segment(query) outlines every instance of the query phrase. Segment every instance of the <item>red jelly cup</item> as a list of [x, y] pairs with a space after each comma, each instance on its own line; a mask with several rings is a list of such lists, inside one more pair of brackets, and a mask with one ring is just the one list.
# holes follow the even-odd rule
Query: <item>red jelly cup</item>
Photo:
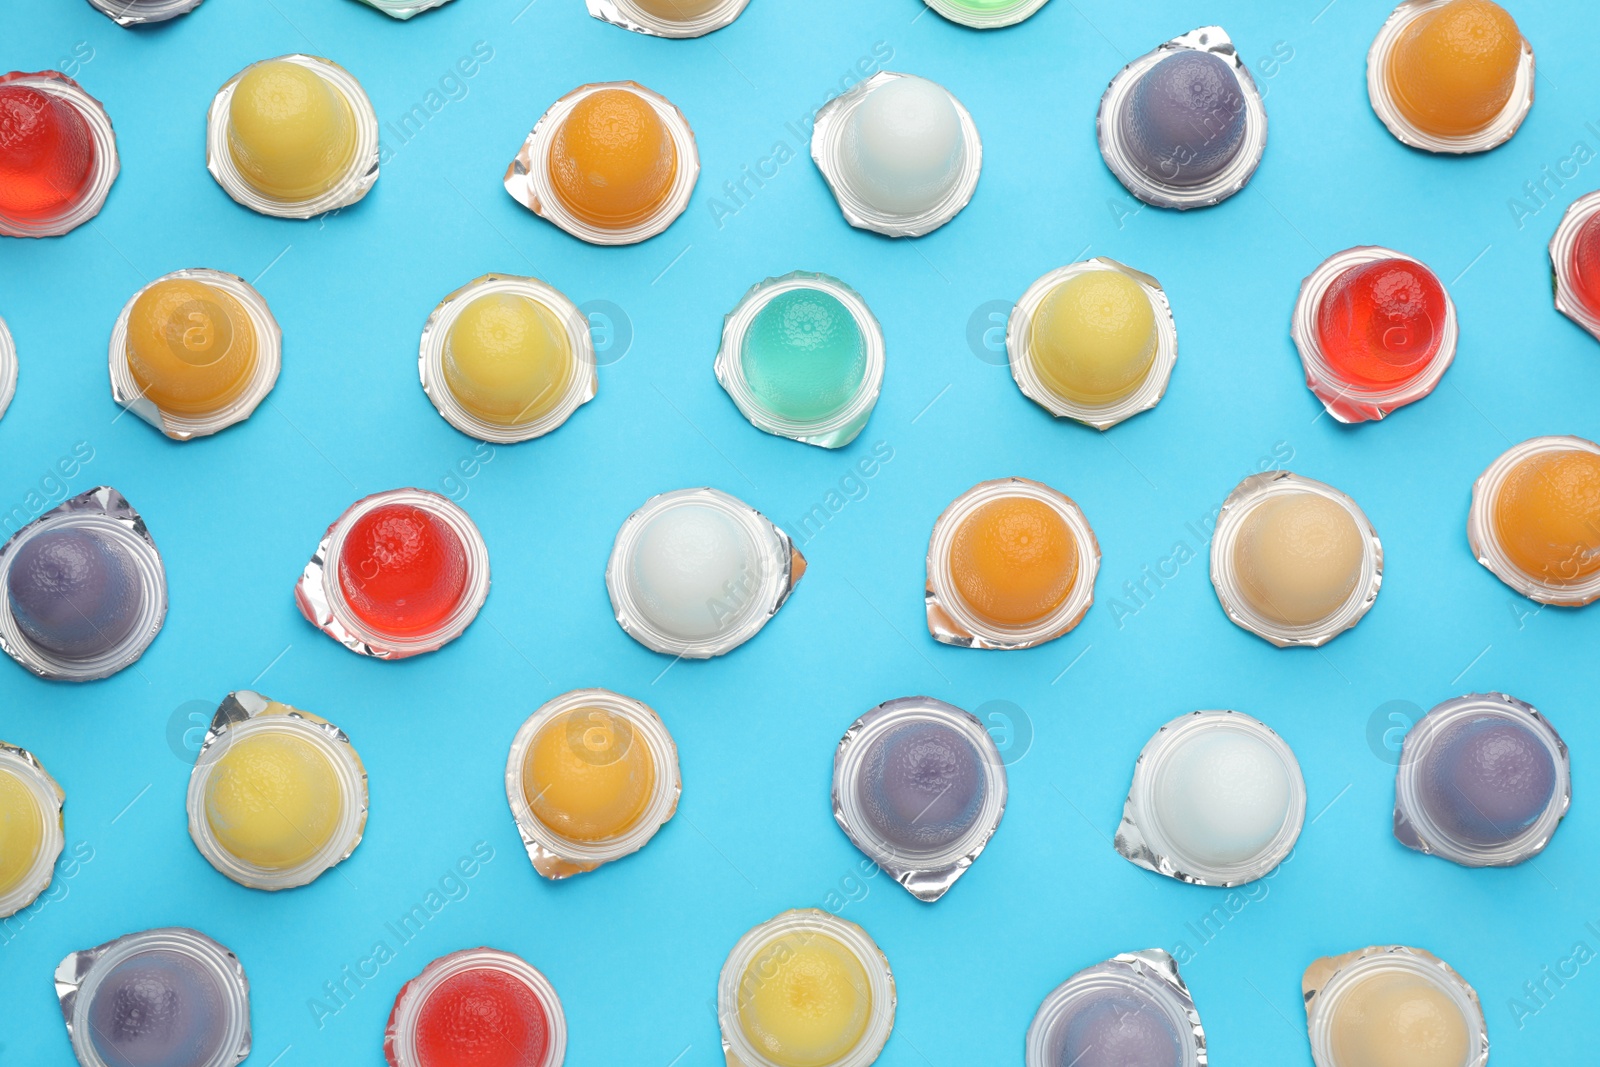
[[1308, 386], [1335, 420], [1350, 423], [1381, 419], [1396, 409], [1426, 397], [1434, 390], [1454, 358], [1459, 332], [1454, 304], [1435, 274], [1420, 260], [1386, 248], [1364, 245], [1340, 252], [1326, 260], [1303, 282], [1292, 319], [1291, 334], [1301, 357]]
[[1593, 192], [1578, 199], [1566, 211], [1551, 240], [1550, 254], [1554, 279], [1555, 305], [1558, 310], [1596, 338], [1600, 340], [1600, 192]]
[[115, 139], [109, 118], [102, 105], [68, 77], [52, 70], [34, 73], [14, 72], [0, 76], [0, 236], [43, 237], [65, 235], [100, 212], [119, 168]]
[[462, 509], [440, 495], [417, 489], [397, 489], [359, 500], [331, 526], [295, 588], [296, 602], [308, 620], [353, 651], [378, 658], [397, 659], [435, 650], [463, 633], [487, 597], [489, 582], [488, 550], [476, 526]]
[[487, 947], [455, 952], [434, 960], [415, 978], [405, 984], [397, 995], [385, 1033], [384, 1054], [390, 1067], [558, 1067], [564, 1060], [567, 1026], [559, 998], [547, 977], [516, 955]]

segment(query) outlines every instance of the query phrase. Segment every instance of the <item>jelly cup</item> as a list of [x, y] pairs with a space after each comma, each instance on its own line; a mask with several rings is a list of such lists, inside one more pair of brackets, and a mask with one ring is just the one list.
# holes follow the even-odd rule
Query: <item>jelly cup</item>
[[[308, 219], [358, 202], [368, 193], [379, 177], [379, 132], [375, 109], [358, 80], [342, 67], [328, 59], [301, 54], [290, 54], [252, 64], [225, 82], [213, 100], [207, 115], [206, 157], [208, 170], [234, 201], [258, 213], [283, 218]], [[349, 162], [325, 189], [298, 196], [280, 196], [254, 186], [241, 169], [230, 146], [231, 108], [240, 81], [263, 64], [285, 62], [312, 72], [348, 106], [353, 125], [351, 130], [352, 146]]]
[[[1246, 477], [1225, 500], [1212, 538], [1210, 562], [1212, 585], [1225, 612], [1234, 623], [1279, 647], [1320, 646], [1356, 624], [1372, 608], [1382, 583], [1383, 553], [1376, 531], [1358, 505], [1348, 496], [1326, 484], [1285, 471], [1274, 471]], [[1326, 560], [1323, 588], [1302, 592], [1307, 600], [1337, 591], [1341, 579], [1348, 580], [1349, 591], [1320, 617], [1305, 619], [1268, 609], [1252, 597], [1235, 550], [1242, 537], [1248, 534], [1256, 511], [1264, 504], [1286, 501], [1295, 506], [1303, 499], [1296, 494], [1311, 494], [1319, 514], [1311, 517], [1318, 521], [1340, 513], [1325, 508], [1319, 501], [1335, 503], [1353, 524], [1353, 533], [1346, 541], [1353, 551], [1359, 550], [1359, 560]], [[1263, 546], [1263, 554], [1278, 549], [1276, 572], [1313, 576], [1308, 561], [1295, 559], [1292, 546]], [[1264, 538], [1279, 532], [1268, 526], [1259, 531]], [[1340, 572], [1340, 562], [1350, 563], [1348, 570]], [[1265, 521], [1271, 513], [1259, 513]]]
[[1306, 807], [1306, 790], [1297, 759], [1287, 744], [1263, 722], [1231, 710], [1203, 710], [1184, 715], [1162, 726], [1141, 750], [1113, 847], [1136, 866], [1191, 884], [1230, 887], [1254, 881], [1270, 873], [1291, 854], [1303, 825]]
[[365, 3], [386, 15], [399, 20], [406, 20], [424, 11], [442, 6], [450, 0], [361, 0]]
[[1047, 0], [926, 0], [927, 6], [947, 20], [975, 29], [994, 29], [1014, 25], [1029, 18], [1043, 7]]
[[1556, 580], [1547, 575], [1532, 574], [1520, 566], [1502, 539], [1495, 515], [1502, 491], [1524, 461], [1538, 462], [1563, 453], [1576, 452], [1600, 455], [1600, 444], [1574, 436], [1543, 436], [1521, 442], [1500, 455], [1475, 481], [1467, 525], [1468, 543], [1479, 562], [1513, 590], [1539, 603], [1570, 607], [1584, 606], [1600, 598], [1600, 570], [1585, 574], [1581, 565], [1600, 551], [1600, 515], [1572, 516], [1572, 520], [1581, 524], [1592, 539], [1574, 549], [1572, 580]]
[[[355, 653], [382, 659], [399, 659], [434, 651], [460, 636], [472, 622], [488, 595], [490, 579], [487, 545], [466, 511], [442, 496], [421, 489], [403, 488], [375, 494], [356, 502], [330, 526], [295, 587], [295, 600], [306, 620]], [[378, 611], [388, 610], [377, 592], [364, 617], [345, 589], [341, 574], [347, 563], [353, 580], [372, 580], [386, 575], [403, 583], [407, 601], [415, 598], [422, 607], [432, 606], [422, 622], [376, 620]], [[402, 543], [387, 546], [395, 558], [380, 560], [370, 555], [360, 560], [346, 559], [346, 553], [370, 552], [351, 539], [370, 523], [388, 521], [391, 515], [417, 529], [402, 532]], [[369, 531], [383, 550], [381, 529]]]
[[[0, 229], [0, 236], [46, 238], [68, 233], [100, 213], [119, 170], [119, 156], [110, 119], [102, 104], [82, 89], [75, 80], [52, 70], [32, 73], [12, 72], [0, 77], [0, 98], [13, 97], [0, 104], [8, 123], [16, 121], [15, 111], [38, 109], [33, 118], [54, 117], [27, 128], [24, 134], [31, 143], [9, 145], [11, 158], [0, 162]], [[63, 182], [70, 188], [70, 196], [59, 196]]]
[[[556, 100], [537, 122], [505, 172], [504, 186], [512, 198], [565, 232], [594, 245], [621, 245], [639, 243], [666, 230], [686, 208], [699, 174], [699, 158], [693, 132], [681, 111], [664, 97], [633, 81], [585, 84]], [[565, 200], [552, 173], [552, 155], [564, 137], [567, 120], [575, 115], [583, 122], [599, 104], [584, 105], [592, 96], [613, 92], [627, 93], [652, 114], [672, 150], [673, 164], [670, 175], [658, 192], [645, 193], [641, 185], [640, 196], [648, 205], [638, 217], [599, 222], [583, 214]], [[569, 153], [566, 162], [578, 166], [638, 167], [642, 161], [624, 159], [600, 145], [588, 146], [582, 163]], [[607, 183], [589, 183], [597, 189]]]
[[88, 0], [93, 7], [121, 26], [128, 27], [170, 20], [186, 13], [199, 6], [202, 0]]
[[0, 416], [4, 415], [15, 394], [18, 374], [18, 360], [14, 340], [3, 319], [0, 319]]
[[[1335, 419], [1345, 424], [1385, 418], [1393, 410], [1431, 395], [1454, 359], [1459, 332], [1455, 305], [1432, 271], [1418, 259], [1380, 246], [1359, 246], [1342, 251], [1324, 261], [1303, 281], [1291, 321], [1291, 335], [1301, 357], [1308, 387]], [[1411, 374], [1385, 383], [1358, 381], [1337, 366], [1336, 358], [1324, 350], [1319, 321], [1324, 304], [1338, 280], [1371, 263], [1392, 262], [1411, 266], [1432, 281], [1443, 300], [1444, 314], [1432, 355]]]
[[[1025, 1067], [1048, 1067], [1079, 1062], [1092, 1049], [1125, 1054], [1125, 1059], [1094, 1059], [1092, 1063], [1170, 1063], [1176, 1067], [1204, 1067], [1209, 1062], [1205, 1036], [1196, 1007], [1172, 957], [1158, 948], [1121, 954], [1080, 971], [1046, 996], [1031, 1024], [1026, 1037]], [[1103, 1030], [1108, 1023], [1115, 1028], [1109, 1035]]]
[[906, 697], [885, 702], [853, 722], [835, 751], [832, 794], [833, 816], [852, 843], [919, 900], [937, 901], [976, 860], [998, 828], [1007, 801], [1007, 777], [1003, 761], [989, 732], [973, 715], [957, 707], [929, 697]]
[[711, 488], [693, 488], [658, 494], [627, 518], [619, 530], [606, 570], [606, 585], [619, 626], [635, 640], [654, 651], [684, 658], [704, 659], [725, 654], [752, 638], [781, 608], [804, 573], [807, 564], [789, 536], [758, 511], [733, 496]]
[[[1426, 1032], [1439, 1058], [1403, 1060], [1418, 1067], [1482, 1067], [1488, 1061], [1489, 1041], [1480, 1001], [1474, 989], [1446, 963], [1425, 950], [1397, 945], [1371, 947], [1314, 961], [1303, 974], [1302, 985], [1311, 1050], [1316, 1067], [1360, 1067], [1369, 1060], [1339, 1056], [1343, 1041], [1372, 1042], [1404, 1055], [1394, 1040], [1403, 1030], [1395, 1015], [1409, 1016], [1405, 1030]], [[1460, 1045], [1461, 1057], [1436, 1050], [1439, 1044], [1452, 1040]], [[1347, 1017], [1343, 1014], [1354, 1002], [1357, 1010]], [[1366, 985], [1376, 980], [1378, 988]]]
[[944, 226], [970, 202], [980, 177], [983, 147], [973, 118], [954, 95], [936, 83], [911, 75], [886, 71], [878, 73], [831, 100], [816, 113], [810, 151], [849, 225], [893, 237], [918, 237]]
[[1524, 121], [1533, 103], [1535, 79], [1535, 58], [1530, 44], [1524, 39], [1521, 44], [1509, 97], [1501, 110], [1480, 128], [1466, 132], [1441, 132], [1420, 127], [1406, 112], [1399, 101], [1391, 80], [1392, 64], [1402, 39], [1417, 21], [1453, 4], [1456, 0], [1404, 0], [1389, 16], [1373, 41], [1368, 53], [1367, 82], [1370, 103], [1375, 113], [1396, 139], [1411, 147], [1438, 153], [1465, 154], [1487, 151], [1509, 140]]
[[[505, 788], [513, 817], [533, 867], [545, 878], [559, 879], [590, 871], [641, 849], [675, 813], [681, 792], [677, 750], [671, 735], [655, 711], [643, 703], [605, 689], [593, 688], [568, 692], [544, 704], [520, 726], [512, 742], [505, 770]], [[564, 730], [571, 752], [582, 765], [599, 769], [627, 758], [631, 745], [642, 745], [650, 770], [648, 786], [642, 790], [621, 828], [605, 827], [581, 840], [545, 823], [531, 804], [529, 764], [535, 747], [547, 729]], [[600, 792], [615, 786], [612, 782], [571, 783]], [[615, 797], [601, 797], [595, 806], [616, 805]], [[555, 783], [546, 783], [536, 800]]]
[[[1034, 282], [1019, 299], [1008, 319], [1006, 345], [1012, 375], [1022, 393], [1055, 416], [1069, 418], [1102, 431], [1132, 416], [1155, 407], [1166, 391], [1177, 357], [1177, 330], [1166, 295], [1157, 279], [1103, 256], [1054, 269]], [[1048, 299], [1063, 286], [1095, 271], [1114, 271], [1135, 282], [1149, 302], [1153, 321], [1155, 351], [1148, 369], [1134, 386], [1121, 394], [1101, 401], [1090, 401], [1065, 395], [1050, 385], [1035, 350], [1035, 326]]]
[[[190, 836], [203, 856], [223, 875], [252, 889], [281, 890], [308, 884], [350, 855], [361, 840], [368, 811], [367, 775], [363, 764], [344, 732], [320, 717], [271, 700], [251, 690], [231, 692], [219, 706], [207, 731], [189, 781], [187, 807]], [[301, 840], [291, 848], [299, 856], [262, 864], [263, 856], [239, 856], [225, 837], [249, 828], [216, 826], [213, 791], [234, 771], [229, 756], [258, 760], [269, 786], [241, 778], [234, 790], [270, 803], [280, 825], [264, 828], [268, 834], [284, 839], [286, 830]], [[318, 810], [297, 795], [307, 783], [297, 779], [286, 759], [273, 756], [322, 758], [324, 784], [337, 793], [334, 811]], [[245, 746], [260, 746], [264, 740], [267, 746], [295, 746], [296, 752], [268, 747], [252, 755]], [[260, 840], [255, 842], [258, 853], [265, 847]], [[282, 851], [282, 839], [273, 846]]]
[[592, 17], [637, 33], [668, 38], [696, 38], [725, 27], [737, 19], [750, 0], [587, 0], [587, 10]]
[[[720, 972], [716, 1005], [727, 1067], [792, 1067], [792, 1057], [778, 1058], [779, 1050], [759, 1047], [746, 1028], [766, 1021], [755, 1018], [764, 1008], [762, 990], [771, 982], [783, 982], [782, 964], [809, 950], [834, 958], [832, 970], [840, 980], [853, 979], [856, 1014], [865, 1016], [846, 1024], [846, 1030], [860, 1026], [853, 1042], [823, 1060], [816, 1054], [805, 1058], [819, 1067], [866, 1067], [879, 1057], [893, 1027], [896, 1004], [895, 981], [883, 952], [861, 927], [818, 909], [788, 910], [748, 931], [735, 945]], [[854, 961], [853, 975], [840, 975], [844, 956]], [[824, 1020], [813, 1017], [811, 1029], [819, 1029]], [[851, 1008], [835, 999], [829, 1007]], [[852, 1035], [845, 1031], [838, 1044]]]
[[[56, 861], [64, 847], [64, 792], [33, 755], [22, 748], [0, 741], [0, 812], [5, 814], [5, 822], [0, 824], [0, 840], [5, 844], [0, 850], [0, 920], [30, 905], [51, 882]], [[35, 818], [28, 821], [34, 829], [17, 833], [13, 813], [29, 807], [34, 809]], [[24, 863], [13, 866], [12, 848], [25, 847]]]
[[[1600, 224], [1593, 221], [1600, 216], [1600, 190], [1586, 195], [1573, 202], [1565, 212], [1552, 238], [1549, 251], [1553, 270], [1556, 309], [1596, 338], [1600, 340], [1600, 253]], [[1588, 261], [1587, 276], [1579, 264]]]
[[[194, 929], [171, 927], [131, 933], [94, 948], [69, 954], [54, 971], [55, 988], [73, 1051], [83, 1067], [122, 1067], [130, 1062], [160, 1064], [178, 1062], [228, 1067], [247, 1058], [251, 1050], [249, 986], [243, 969], [233, 952]], [[152, 1031], [139, 1023], [151, 1013], [175, 1019], [172, 1026]], [[157, 1048], [139, 1048], [154, 1041]]]
[[[473, 1063], [488, 1067], [559, 1067], [565, 1058], [567, 1026], [559, 996], [546, 976], [514, 953], [483, 947], [453, 952], [435, 959], [398, 991], [384, 1037], [384, 1056], [390, 1067], [423, 1067], [440, 1062]], [[474, 1054], [479, 1042], [493, 1045], [494, 1055]], [[449, 1012], [451, 997], [467, 998], [458, 1010]], [[447, 1013], [446, 1019], [430, 1018], [430, 1007]], [[476, 980], [483, 984], [475, 989], [462, 989], [462, 983]]]
[[[1567, 747], [1549, 721], [1527, 703], [1501, 693], [1471, 694], [1440, 703], [1414, 725], [1406, 735], [1396, 779], [1395, 837], [1407, 847], [1469, 867], [1514, 866], [1542, 852], [1571, 806], [1571, 774]], [[1466, 810], [1449, 811], [1458, 798], [1466, 801]]]
[[[1184, 210], [1215, 205], [1244, 189], [1262, 160], [1267, 140], [1267, 116], [1260, 93], [1230, 38], [1220, 26], [1205, 26], [1173, 39], [1128, 64], [1114, 76], [1100, 102], [1095, 124], [1103, 161], [1129, 193], [1152, 206]], [[1199, 143], [1172, 139], [1202, 133]]]
[[[756, 427], [768, 433], [827, 448], [843, 447], [853, 441], [866, 425], [881, 391], [885, 357], [882, 329], [860, 294], [841, 281], [825, 274], [797, 271], [778, 278], [769, 278], [752, 287], [725, 318], [721, 345], [714, 364], [716, 378], [742, 413]], [[847, 381], [835, 375], [825, 382], [800, 383], [800, 389], [833, 391], [841, 400], [829, 410], [784, 411], [782, 399], [766, 395], [752, 380], [746, 362], [751, 353], [751, 335], [775, 300], [791, 298], [785, 294], [831, 303], [850, 317], [859, 337], [858, 363], [859, 380]], [[795, 312], [801, 319], [799, 326], [787, 329], [791, 337], [821, 317], [819, 310], [800, 306]], [[791, 351], [771, 355], [798, 357], [791, 344]], [[805, 333], [804, 340], [815, 340], [815, 333]], [[791, 373], [804, 369], [790, 363]], [[832, 367], [830, 371], [845, 371], [851, 368]]]
[[[37, 518], [0, 547], [0, 582], [11, 595], [0, 611], [0, 646], [23, 667], [46, 679], [81, 682], [107, 677], [134, 663], [154, 639], [164, 621], [167, 605], [166, 580], [161, 558], [140, 514], [113, 488], [102, 486], [71, 498]], [[68, 558], [40, 558], [52, 577], [43, 585], [28, 585], [21, 571], [13, 578], [18, 559], [36, 552], [67, 553]], [[19, 595], [37, 602], [26, 605], [28, 620], [18, 616]], [[63, 573], [75, 582], [69, 595], [60, 592]], [[63, 565], [76, 570], [62, 573]]]
[[[282, 331], [261, 294], [240, 277], [215, 270], [199, 268], [174, 271], [142, 287], [123, 307], [112, 330], [109, 349], [110, 380], [113, 398], [118, 404], [174, 440], [185, 441], [212, 434], [247, 419], [274, 386], [281, 368]], [[209, 411], [187, 412], [165, 409], [144, 394], [130, 366], [129, 321], [135, 305], [150, 288], [171, 281], [193, 281], [233, 298], [254, 333], [254, 364], [241, 390]], [[217, 324], [207, 320], [203, 327], [209, 334]], [[198, 313], [191, 313], [190, 318], [198, 321]]]
[[[437, 306], [424, 325], [420, 345], [419, 372], [424, 391], [447, 422], [467, 435], [496, 444], [509, 444], [541, 437], [560, 427], [577, 409], [597, 396], [598, 380], [591, 333], [585, 316], [564, 294], [538, 279], [489, 273], [448, 294]], [[550, 401], [542, 401], [524, 416], [508, 422], [492, 421], [463, 401], [452, 389], [445, 365], [452, 329], [466, 309], [482, 297], [519, 297], [534, 303], [561, 327], [570, 361], [564, 385]]]
[[[925, 593], [926, 615], [931, 636], [941, 643], [981, 649], [1026, 649], [1062, 636], [1080, 623], [1093, 603], [1094, 584], [1100, 561], [1099, 545], [1083, 513], [1071, 499], [1044, 484], [1019, 477], [982, 482], [955, 499], [937, 519], [930, 538]], [[1009, 591], [1008, 599], [1036, 603], [1041, 612], [1022, 619], [1016, 610], [999, 619], [971, 601], [952, 565], [970, 519], [983, 524], [990, 504], [1019, 510], [1015, 520], [1051, 523], [1067, 551], [1057, 553], [1057, 560], [1035, 560], [1036, 566], [1026, 568], [1005, 545], [995, 545], [981, 553], [986, 559], [971, 561], [975, 582], [982, 583], [986, 571], [1000, 579], [1022, 584]], [[974, 527], [969, 535], [978, 540], [985, 531]]]

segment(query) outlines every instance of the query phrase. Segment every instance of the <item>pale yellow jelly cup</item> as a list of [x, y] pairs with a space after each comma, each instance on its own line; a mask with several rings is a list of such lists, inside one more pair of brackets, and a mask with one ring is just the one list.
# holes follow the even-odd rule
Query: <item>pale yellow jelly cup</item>
[[544, 417], [561, 402], [578, 367], [565, 325], [551, 308], [529, 297], [513, 293], [496, 292], [477, 297], [468, 304], [451, 325], [444, 343], [442, 365], [446, 386], [459, 404], [470, 414], [486, 422], [506, 426], [532, 422]]
[[245, 181], [264, 197], [285, 202], [307, 200], [326, 193], [338, 184], [350, 170], [359, 139], [357, 123], [351, 104], [334, 84], [314, 70], [286, 59], [262, 61], [247, 70], [235, 85], [229, 107], [226, 143], [235, 166]]
[[1137, 390], [1148, 377], [1157, 355], [1158, 339], [1154, 307], [1139, 283], [1119, 270], [1093, 270], [1065, 279], [1047, 294], [1032, 319], [1030, 339], [1031, 357], [1045, 386], [1064, 399], [1081, 404], [1101, 405], [1120, 400]]

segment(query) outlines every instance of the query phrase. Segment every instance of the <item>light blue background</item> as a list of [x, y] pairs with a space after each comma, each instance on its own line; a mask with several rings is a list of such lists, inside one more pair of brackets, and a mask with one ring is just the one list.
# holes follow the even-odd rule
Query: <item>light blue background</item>
[[[724, 955], [746, 929], [788, 907], [829, 905], [873, 934], [893, 964], [901, 999], [885, 1067], [1020, 1062], [1024, 1031], [1044, 994], [1076, 970], [1123, 950], [1181, 944], [1217, 1064], [1309, 1064], [1298, 980], [1312, 958], [1384, 941], [1424, 945], [1453, 963], [1481, 992], [1499, 1065], [1591, 1059], [1600, 1030], [1600, 965], [1589, 965], [1519, 1022], [1508, 1002], [1584, 943], [1598, 949], [1595, 686], [1598, 609], [1539, 611], [1472, 561], [1463, 532], [1472, 479], [1510, 443], [1549, 432], [1596, 436], [1600, 348], [1552, 309], [1545, 244], [1566, 204], [1600, 182], [1593, 163], [1517, 216], [1507, 202], [1573, 157], [1600, 151], [1600, 69], [1593, 61], [1593, 14], [1581, 0], [1517, 0], [1513, 10], [1539, 55], [1538, 103], [1514, 142], [1483, 157], [1433, 159], [1394, 142], [1367, 107], [1364, 58], [1385, 1], [1055, 0], [1020, 28], [982, 35], [946, 23], [913, 0], [756, 0], [732, 27], [696, 42], [647, 39], [590, 19], [576, 0], [462, 0], [402, 24], [350, 0], [210, 0], [175, 24], [129, 33], [78, 0], [6, 0], [4, 65], [26, 71], [65, 64], [110, 109], [124, 168], [102, 215], [64, 239], [0, 242], [0, 306], [21, 351], [20, 391], [0, 427], [0, 509], [23, 504], [79, 441], [94, 451], [66, 491], [113, 483], [142, 511], [167, 561], [171, 615], [138, 668], [85, 687], [46, 683], [0, 662], [0, 736], [33, 749], [68, 791], [67, 842], [93, 858], [61, 873], [47, 901], [0, 928], [0, 1062], [71, 1062], [49, 977], [64, 954], [146, 926], [192, 924], [234, 948], [250, 974], [258, 1065], [380, 1064], [383, 1027], [397, 988], [438, 954], [484, 943], [521, 953], [555, 981], [571, 1024], [570, 1064], [721, 1065], [711, 1001]], [[230, 689], [253, 687], [346, 727], [371, 771], [371, 822], [354, 858], [308, 888], [273, 895], [240, 888], [210, 869], [186, 837], [184, 732]], [[976, 710], [995, 700], [1023, 708], [1008, 812], [993, 845], [946, 899], [930, 907], [863, 869], [827, 803], [833, 746], [853, 718], [884, 699], [923, 691]], [[1300, 753], [1312, 814], [1293, 860], [1205, 940], [1194, 929], [1225, 894], [1162, 880], [1124, 862], [1109, 846], [1138, 748], [1168, 718], [1225, 706], [1264, 718]], [[1469, 871], [1404, 850], [1389, 835], [1393, 767], [1380, 757], [1389, 711], [1495, 687], [1545, 710], [1573, 748], [1577, 806], [1542, 857], [1513, 871]], [[804, 548], [811, 566], [792, 601], [756, 639], [722, 660], [672, 663], [630, 641], [612, 621], [601, 575], [617, 525], [651, 493], [704, 483], [732, 492], [788, 526], [835, 490], [845, 504]], [[610, 300], [631, 320], [631, 346], [611, 345], [597, 399], [548, 439], [479, 454], [433, 410], [416, 382], [417, 334], [439, 297], [487, 271], [541, 275], [580, 302]], [[558, 692], [597, 684], [654, 705], [678, 737], [685, 786], [680, 813], [640, 855], [558, 885], [537, 878], [522, 855], [500, 784], [507, 745], [524, 717]], [[490, 545], [495, 586], [475, 626], [443, 652], [398, 664], [354, 657], [304, 623], [290, 589], [327, 524], [357, 497], [404, 484], [453, 493]], [[1044, 480], [1081, 502], [1105, 549], [1097, 605], [1073, 634], [1027, 653], [979, 653], [935, 645], [922, 620], [925, 541], [939, 510], [974, 482], [1013, 474]], [[1239, 478], [1292, 453], [1288, 467], [1351, 492], [1383, 535], [1384, 591], [1365, 622], [1321, 651], [1279, 651], [1227, 622], [1208, 583], [1203, 524]], [[1050, 418], [1022, 397], [982, 337], [986, 302], [1010, 303], [1040, 273], [1086, 255], [1113, 255], [1162, 279], [1179, 323], [1181, 358], [1163, 404], [1104, 435]], [[1223, 23], [1254, 67], [1272, 120], [1266, 159], [1248, 190], [1216, 209], [1182, 215], [1138, 208], [1100, 163], [1092, 129], [1098, 96], [1120, 65], [1171, 35]], [[664, 235], [632, 249], [587, 247], [526, 212], [500, 188], [504, 168], [545, 106], [582, 82], [635, 77], [678, 103], [697, 130], [703, 172], [689, 211]], [[203, 119], [214, 89], [247, 63], [294, 50], [329, 55], [358, 75], [374, 101], [392, 157], [366, 201], [321, 223], [263, 218], [233, 204], [203, 168]], [[247, 424], [183, 446], [118, 411], [107, 390], [106, 341], [120, 306], [149, 278], [200, 265], [254, 277], [286, 331], [278, 388]], [[865, 294], [887, 333], [888, 371], [876, 414], [853, 447], [832, 453], [757, 433], [711, 376], [722, 316], [754, 281], [798, 268], [834, 272]], [[795, 130], [876, 49], [955, 91], [984, 135], [984, 172], [973, 204], [949, 226], [918, 242], [888, 241], [845, 225]], [[1463, 326], [1458, 358], [1435, 395], [1379, 424], [1345, 429], [1319, 413], [1286, 333], [1298, 282], [1329, 253], [1368, 242], [1418, 254], [1449, 284]], [[495, 858], [320, 1029], [308, 1005], [481, 841]], [[478, 41], [494, 55], [407, 143], [389, 126], [434, 91]], [[1109, 605], [1181, 543], [1200, 552], [1130, 615]], [[729, 217], [713, 200], [782, 145], [793, 155]], [[847, 477], [879, 441], [894, 456], [868, 481]]]

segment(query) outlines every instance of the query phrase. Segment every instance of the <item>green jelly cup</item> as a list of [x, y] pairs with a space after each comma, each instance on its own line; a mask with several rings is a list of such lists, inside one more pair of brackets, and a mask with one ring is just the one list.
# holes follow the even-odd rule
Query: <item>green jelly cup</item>
[[925, 0], [928, 7], [947, 20], [975, 29], [996, 29], [1017, 24], [1029, 18], [1041, 9], [1048, 0]]

